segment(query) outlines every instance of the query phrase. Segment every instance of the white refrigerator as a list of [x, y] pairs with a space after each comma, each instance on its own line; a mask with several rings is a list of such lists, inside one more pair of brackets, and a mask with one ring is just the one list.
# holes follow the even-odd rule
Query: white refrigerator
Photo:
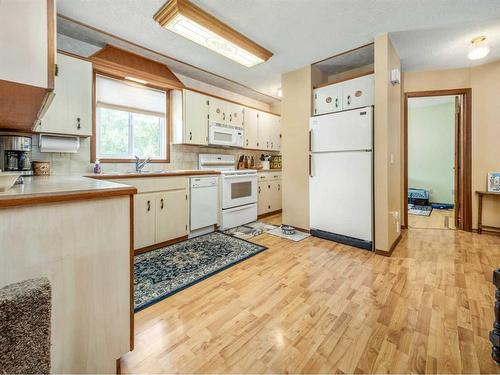
[[309, 137], [309, 146], [310, 150], [309, 161], [310, 229], [311, 235], [373, 251], [373, 106], [358, 109], [317, 116], [310, 118]]

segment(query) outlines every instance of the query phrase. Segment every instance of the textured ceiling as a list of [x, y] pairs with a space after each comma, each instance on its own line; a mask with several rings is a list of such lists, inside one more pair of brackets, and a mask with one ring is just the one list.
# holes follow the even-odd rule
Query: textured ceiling
[[499, 0], [259, 0], [191, 0], [196, 4], [274, 53], [273, 57], [267, 62], [251, 68], [244, 67], [160, 27], [151, 17], [164, 4], [166, 0], [58, 0], [58, 12], [72, 18], [146, 47], [243, 84], [261, 92], [275, 96], [280, 83], [281, 74], [355, 47], [372, 42], [374, 37], [385, 32], [389, 32], [402, 59], [403, 69], [410, 70], [463, 67], [472, 65], [466, 57], [470, 37], [485, 32], [490, 40], [492, 52], [486, 61], [500, 57], [500, 11]]

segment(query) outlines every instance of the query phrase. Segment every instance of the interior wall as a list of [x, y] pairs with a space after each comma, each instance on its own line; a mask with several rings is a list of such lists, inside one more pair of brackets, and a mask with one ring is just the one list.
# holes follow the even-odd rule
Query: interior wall
[[360, 76], [366, 74], [368, 74], [374, 71], [374, 64], [369, 64], [364, 66], [344, 72], [335, 74], [329, 75], [327, 79], [328, 83], [333, 83], [340, 82], [345, 80], [350, 79], [353, 77]]
[[310, 65], [282, 75], [282, 87], [283, 93], [281, 126], [282, 124], [282, 139], [283, 173], [282, 177], [283, 189], [282, 193], [283, 213], [283, 223], [295, 226], [304, 229], [309, 229], [309, 189], [308, 154], [308, 138], [309, 120], [312, 109], [312, 75]]
[[[454, 203], [454, 167], [455, 145], [455, 106], [453, 102], [417, 107], [408, 107], [408, 186], [415, 188], [426, 188], [429, 192], [429, 201], [435, 203]], [[418, 97], [412, 100], [419, 101]]]
[[[500, 90], [500, 61], [470, 68], [431, 71], [409, 72], [404, 73], [404, 92], [465, 88], [472, 88], [472, 208], [473, 228], [477, 229], [477, 210], [478, 200], [475, 191], [480, 190], [486, 190], [487, 172], [500, 171], [500, 154], [499, 150], [500, 128], [498, 121], [498, 94]], [[483, 203], [483, 224], [488, 225], [495, 225], [500, 226], [500, 200], [487, 197]]]
[[387, 33], [375, 38], [375, 103], [374, 158], [375, 200], [374, 204], [375, 218], [375, 246], [377, 250], [388, 252], [397, 239], [400, 233], [401, 202], [401, 187], [402, 183], [401, 174], [401, 96], [402, 90], [401, 85], [391, 85], [390, 80], [390, 73], [392, 69], [400, 69], [400, 60]]

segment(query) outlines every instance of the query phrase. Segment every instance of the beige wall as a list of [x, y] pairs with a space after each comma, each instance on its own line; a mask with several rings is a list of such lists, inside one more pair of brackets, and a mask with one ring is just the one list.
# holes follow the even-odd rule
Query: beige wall
[[282, 196], [283, 210], [283, 222], [304, 229], [309, 229], [309, 187], [308, 164], [308, 138], [309, 118], [311, 114], [312, 96], [311, 67], [307, 66], [298, 70], [287, 73], [282, 76], [282, 88], [283, 92], [282, 109], [282, 144], [283, 166], [283, 192]]
[[400, 60], [388, 35], [384, 34], [375, 38], [375, 119], [374, 144], [375, 198], [375, 246], [377, 250], [389, 251], [392, 245], [398, 239], [400, 220], [395, 215], [401, 216], [401, 187], [402, 183], [401, 172], [401, 85], [392, 85], [389, 79], [391, 69], [400, 68]]
[[[472, 88], [472, 190], [473, 228], [477, 228], [477, 198], [474, 193], [477, 190], [486, 190], [486, 173], [493, 171], [500, 171], [500, 121], [498, 117], [498, 94], [500, 90], [500, 61], [471, 68], [416, 72], [408, 72], [404, 74], [404, 92], [445, 89]], [[500, 226], [500, 201], [487, 198], [483, 206], [483, 224]]]

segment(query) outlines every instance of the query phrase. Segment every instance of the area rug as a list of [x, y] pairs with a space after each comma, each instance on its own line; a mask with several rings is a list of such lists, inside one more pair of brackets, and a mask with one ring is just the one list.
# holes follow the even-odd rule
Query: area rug
[[280, 227], [267, 231], [267, 233], [276, 236], [280, 237], [297, 242], [302, 240], [310, 236], [310, 234], [308, 233], [302, 232], [297, 230], [294, 234], [290, 235], [287, 235], [283, 233]]
[[268, 248], [218, 232], [215, 232], [135, 256], [134, 269], [134, 305], [136, 312], [202, 280], [233, 265], [261, 252]]
[[412, 205], [408, 204], [408, 214], [422, 216], [430, 216], [433, 210], [432, 206], [428, 206]]
[[258, 221], [253, 222], [224, 231], [227, 234], [238, 238], [247, 240], [268, 231], [278, 228], [277, 226]]

